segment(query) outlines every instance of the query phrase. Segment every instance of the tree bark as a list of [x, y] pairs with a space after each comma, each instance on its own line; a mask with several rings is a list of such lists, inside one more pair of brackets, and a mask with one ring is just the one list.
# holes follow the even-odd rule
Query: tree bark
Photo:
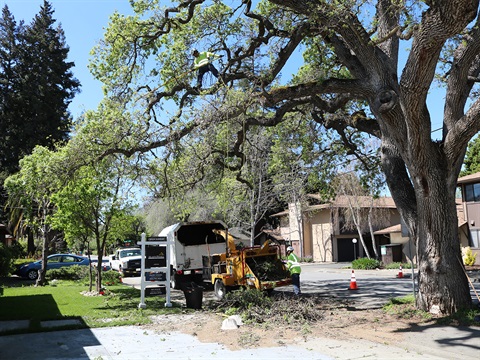
[[468, 283], [462, 268], [460, 243], [458, 232], [458, 225], [454, 194], [454, 189], [446, 189], [444, 181], [429, 182], [428, 188], [417, 192], [418, 212], [418, 235], [416, 239], [419, 272], [418, 285], [419, 290], [416, 302], [418, 307], [434, 313], [450, 314], [467, 307], [471, 306], [471, 298]]
[[31, 227], [29, 225], [27, 228], [27, 253], [29, 256], [33, 256], [35, 253], [35, 248], [33, 232]]
[[43, 243], [42, 254], [42, 263], [41, 268], [38, 272], [38, 275], [35, 286], [44, 286], [46, 283], [46, 274], [48, 258], [49, 251], [48, 248], [49, 243], [48, 239], [48, 235], [46, 231], [46, 226], [44, 226], [43, 233], [43, 238], [42, 245]]

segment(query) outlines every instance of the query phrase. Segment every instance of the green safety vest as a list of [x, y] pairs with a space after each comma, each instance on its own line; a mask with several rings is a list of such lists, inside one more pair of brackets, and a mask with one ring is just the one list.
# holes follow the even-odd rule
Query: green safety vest
[[210, 62], [209, 58], [214, 57], [220, 57], [210, 52], [202, 52], [198, 54], [200, 55], [194, 59], [194, 68], [197, 69], [208, 64]]
[[291, 274], [300, 274], [301, 272], [301, 268], [298, 257], [292, 252], [287, 258], [287, 267]]

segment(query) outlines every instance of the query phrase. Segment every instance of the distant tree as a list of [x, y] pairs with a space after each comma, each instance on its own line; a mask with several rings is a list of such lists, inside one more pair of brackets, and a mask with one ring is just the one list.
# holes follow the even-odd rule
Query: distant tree
[[178, 222], [171, 210], [169, 205], [168, 200], [151, 198], [143, 204], [142, 208], [139, 212], [145, 217], [146, 228], [149, 233], [153, 235], [158, 235], [162, 229], [177, 222]]
[[[117, 238], [123, 238], [134, 230], [132, 226], [135, 219], [132, 215], [133, 209], [129, 200], [132, 196], [129, 191], [127, 167], [125, 163], [109, 159], [90, 166], [82, 166], [69, 176], [64, 185], [52, 196], [52, 201], [58, 209], [52, 217], [52, 226], [57, 229], [63, 231], [67, 240], [71, 243], [77, 236], [86, 240], [93, 239], [97, 251], [99, 265], [105, 255], [108, 244], [113, 244]], [[96, 292], [100, 291], [102, 284], [102, 266], [96, 266]], [[70, 150], [68, 146], [64, 150], [66, 154]]]
[[20, 53], [20, 35], [23, 28], [23, 24], [18, 25], [6, 5], [2, 10], [2, 16], [0, 19], [0, 170], [0, 184], [3, 184], [4, 179], [14, 172], [18, 170], [19, 150], [23, 146], [18, 140], [21, 129], [21, 121], [17, 118], [22, 106], [19, 95], [20, 89], [21, 76], [19, 66], [21, 62]]
[[56, 241], [58, 233], [54, 231], [51, 225], [51, 217], [54, 212], [55, 208], [52, 202], [52, 196], [58, 188], [60, 179], [59, 175], [63, 169], [56, 153], [44, 147], [36, 147], [31, 155], [24, 157], [20, 162], [20, 171], [12, 175], [5, 180], [5, 186], [8, 192], [10, 199], [16, 199], [15, 202], [23, 207], [26, 223], [34, 230], [40, 232], [42, 239], [42, 265], [36, 285], [44, 285], [46, 281], [46, 269], [50, 243]]
[[[18, 150], [21, 146], [18, 141], [20, 129], [18, 115], [21, 107], [21, 103], [18, 96], [20, 87], [20, 75], [18, 75], [20, 58], [19, 33], [23, 24], [17, 25], [7, 6], [2, 9], [2, 16], [0, 19], [0, 203], [4, 204], [8, 198], [3, 187], [4, 180], [11, 174], [18, 170]], [[0, 222], [6, 222], [5, 206], [0, 206]]]
[[355, 172], [351, 171], [337, 176], [333, 184], [337, 196], [345, 200], [345, 206], [340, 207], [336, 216], [342, 218], [343, 222], [343, 229], [348, 230], [356, 230], [361, 244], [367, 257], [371, 258], [370, 252], [365, 242], [364, 235], [370, 232], [373, 250], [376, 259], [379, 259], [373, 228], [387, 225], [390, 215], [389, 210], [379, 206], [375, 206], [375, 188], [371, 189], [363, 187], [361, 181]]
[[460, 176], [464, 176], [480, 172], [480, 137], [476, 136], [474, 139], [469, 142], [467, 149], [462, 171], [460, 172]]
[[59, 141], [68, 140], [71, 124], [71, 117], [68, 107], [80, 85], [79, 81], [73, 77], [72, 68], [75, 63], [67, 61], [69, 49], [65, 42], [65, 35], [61, 26], [54, 27], [56, 21], [53, 17], [54, 12], [50, 3], [45, 0], [31, 24], [27, 26], [23, 35], [22, 60], [21, 71], [23, 78], [22, 98], [23, 104], [22, 122], [24, 131], [22, 141], [26, 141], [25, 147], [27, 151], [37, 145], [42, 145], [50, 148]]
[[[26, 155], [30, 154], [37, 144], [53, 150], [56, 143], [68, 140], [72, 118], [67, 108], [79, 89], [80, 84], [71, 71], [75, 63], [67, 61], [69, 49], [65, 42], [64, 32], [61, 26], [55, 27], [54, 12], [49, 1], [44, 1], [40, 11], [29, 25], [24, 26], [23, 21], [17, 26], [6, 5], [3, 9], [0, 24], [0, 88], [2, 91], [0, 97], [0, 155], [0, 189], [3, 188], [3, 179], [19, 170], [19, 160]], [[34, 243], [29, 241], [29, 253]]]

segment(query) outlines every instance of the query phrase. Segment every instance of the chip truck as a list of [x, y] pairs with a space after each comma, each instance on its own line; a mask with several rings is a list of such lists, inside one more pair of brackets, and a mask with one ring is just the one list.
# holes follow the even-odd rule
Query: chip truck
[[175, 289], [182, 289], [183, 284], [189, 284], [193, 282], [197, 284], [203, 284], [205, 280], [203, 258], [210, 255], [225, 252], [226, 247], [224, 238], [213, 230], [221, 230], [226, 231], [227, 227], [222, 221], [200, 221], [198, 222], [186, 222], [174, 224], [165, 228], [160, 232], [159, 236], [166, 237], [170, 245], [171, 287]]

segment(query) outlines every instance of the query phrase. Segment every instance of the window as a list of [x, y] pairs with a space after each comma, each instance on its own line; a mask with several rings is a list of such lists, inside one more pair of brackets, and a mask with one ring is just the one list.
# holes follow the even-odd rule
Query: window
[[471, 244], [470, 242], [471, 247], [476, 248], [480, 248], [480, 229], [472, 229], [470, 230], [471, 234]]
[[480, 183], [475, 183], [477, 184], [471, 184], [465, 185], [465, 201], [468, 202], [480, 202]]
[[48, 263], [58, 263], [62, 261], [61, 258], [61, 256], [53, 256], [48, 258]]
[[141, 254], [141, 250], [139, 249], [131, 249], [129, 250], [125, 250], [120, 252], [120, 258], [134, 256], [140, 256]]
[[70, 256], [64, 256], [62, 262], [66, 263], [69, 262], [75, 262], [75, 261], [74, 257]]

